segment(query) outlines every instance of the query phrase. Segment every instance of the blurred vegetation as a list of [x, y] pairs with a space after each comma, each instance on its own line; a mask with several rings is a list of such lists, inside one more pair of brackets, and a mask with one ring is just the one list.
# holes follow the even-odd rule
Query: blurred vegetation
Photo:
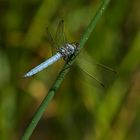
[[[87, 75], [82, 73], [78, 67], [80, 60], [71, 69], [69, 73], [66, 77], [61, 87], [53, 100], [50, 104], [36, 128], [31, 138], [33, 140], [43, 139], [56, 140], [94, 140], [140, 140], [140, 85], [139, 87], [140, 78], [140, 0], [131, 1], [127, 0], [118, 0], [116, 1], [111, 1], [110, 5], [86, 44], [81, 61], [88, 58], [114, 68], [119, 73], [115, 75], [110, 72], [97, 67], [91, 73], [105, 84], [105, 90], [101, 87]], [[25, 0], [20, 1], [16, 0], [0, 0], [0, 13], [1, 17], [0, 22], [0, 140], [11, 140], [20, 139], [27, 125], [55, 79], [62, 65], [63, 61], [59, 62], [34, 76], [26, 79], [22, 78], [25, 72], [40, 63], [47, 58], [51, 56], [51, 52], [50, 45], [43, 38], [45, 34], [45, 29], [48, 25], [54, 35], [58, 23], [61, 19], [65, 19], [65, 32], [71, 42], [79, 40], [79, 39], [95, 13], [101, 1], [94, 0], [73, 0], [69, 1], [59, 0], [46, 0], [42, 1], [38, 0], [33, 0], [29, 1]], [[85, 63], [85, 69], [90, 70], [92, 63]]]

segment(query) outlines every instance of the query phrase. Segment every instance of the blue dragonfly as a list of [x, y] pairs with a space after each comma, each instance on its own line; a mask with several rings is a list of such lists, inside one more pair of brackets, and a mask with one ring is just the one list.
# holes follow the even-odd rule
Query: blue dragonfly
[[[25, 77], [30, 77], [41, 71], [49, 66], [53, 64], [62, 58], [66, 61], [68, 62], [75, 54], [75, 53], [79, 51], [79, 43], [68, 43], [68, 42], [65, 35], [64, 28], [64, 22], [65, 21], [61, 20], [58, 25], [55, 37], [54, 40], [51, 34], [48, 29], [47, 27], [46, 32], [46, 37], [47, 41], [51, 44], [52, 48], [53, 56], [48, 59], [40, 64], [34, 68], [32, 69], [23, 76]], [[82, 67], [82, 69], [80, 65], [80, 69], [86, 73], [92, 78], [96, 81], [102, 86], [104, 86], [101, 81], [100, 81], [93, 76], [93, 74], [91, 74]], [[96, 63], [96, 65], [105, 69], [113, 72], [116, 73], [114, 70], [102, 64], [98, 63]]]
[[66, 61], [68, 61], [68, 59], [70, 59], [72, 55], [74, 55], [75, 52], [78, 51], [79, 45], [78, 43], [68, 43], [65, 36], [64, 31], [64, 22], [65, 21], [61, 20], [58, 25], [57, 30], [55, 37], [55, 38], [54, 40], [51, 34], [48, 29], [47, 27], [46, 34], [47, 39], [52, 46], [52, 50], [56, 49], [56, 54], [55, 54], [51, 57], [39, 65], [32, 69], [23, 76], [25, 77], [29, 77], [41, 71], [51, 65], [58, 61], [58, 60], [62, 58]]

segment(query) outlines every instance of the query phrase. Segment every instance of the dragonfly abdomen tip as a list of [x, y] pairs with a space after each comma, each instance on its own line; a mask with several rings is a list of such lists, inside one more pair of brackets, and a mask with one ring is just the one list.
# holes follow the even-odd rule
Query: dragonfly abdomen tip
[[27, 73], [22, 77], [26, 78], [32, 76], [28, 73]]

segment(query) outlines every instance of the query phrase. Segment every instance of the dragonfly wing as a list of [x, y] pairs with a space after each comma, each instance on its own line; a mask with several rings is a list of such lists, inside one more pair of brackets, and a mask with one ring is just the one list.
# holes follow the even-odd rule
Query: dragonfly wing
[[81, 57], [78, 57], [76, 63], [77, 61], [78, 67], [84, 75], [85, 77], [86, 75], [91, 79], [88, 81], [93, 81], [91, 82], [95, 84], [93, 85], [96, 85], [100, 87], [103, 87], [104, 89], [104, 85], [100, 79], [100, 76], [98, 72], [97, 71], [96, 67], [88, 62], [88, 64], [84, 59], [83, 57], [81, 60]]
[[55, 37], [55, 42], [56, 42], [58, 47], [60, 48], [61, 47], [67, 43], [67, 41], [64, 30], [64, 20], [61, 20], [58, 25]]
[[54, 55], [58, 48], [58, 47], [50, 32], [48, 28], [46, 28], [46, 36], [45, 36], [47, 41], [50, 43], [52, 51], [52, 55]]
[[[98, 63], [92, 60], [94, 59], [90, 57], [86, 52], [85, 50], [83, 56], [80, 52], [80, 54], [77, 58], [78, 63], [77, 63], [81, 70], [83, 71], [95, 81], [103, 87], [103, 83], [105, 83], [105, 87], [109, 85], [109, 83], [111, 83], [112, 82], [114, 78], [114, 74], [116, 74], [116, 71], [105, 65]], [[96, 78], [97, 76], [97, 80]]]
[[[92, 57], [87, 54], [86, 50], [84, 50], [84, 53], [82, 52], [82, 53], [81, 52], [79, 56], [80, 56], [80, 60], [82, 58], [82, 59], [85, 59], [83, 61], [86, 61], [86, 63], [89, 63], [92, 64], [103, 69], [103, 70], [109, 71], [115, 74], [117, 74], [117, 71], [114, 70], [115, 70], [103, 64], [99, 63], [94, 60], [93, 60], [93, 58], [91, 58]], [[83, 54], [82, 54], [83, 53]], [[83, 57], [84, 56], [84, 57]]]

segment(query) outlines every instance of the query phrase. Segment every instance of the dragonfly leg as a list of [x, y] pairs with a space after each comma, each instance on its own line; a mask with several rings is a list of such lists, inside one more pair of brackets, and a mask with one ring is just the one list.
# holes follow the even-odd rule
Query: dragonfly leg
[[74, 60], [78, 54], [78, 51], [75, 52], [75, 53], [65, 60], [69, 62]]
[[64, 72], [67, 68], [68, 69], [72, 67], [71, 61], [70, 63], [71, 59], [70, 58], [66, 58], [68, 59], [65, 59], [67, 66], [64, 70], [63, 68]]
[[73, 61], [76, 57], [77, 56], [79, 51], [77, 50], [75, 50], [75, 53], [69, 57], [65, 58], [64, 60], [65, 60], [67, 65], [69, 65], [63, 70], [65, 70], [72, 67], [71, 61]]
[[68, 66], [62, 70], [64, 71], [72, 67], [72, 65], [68, 63], [67, 64]]

